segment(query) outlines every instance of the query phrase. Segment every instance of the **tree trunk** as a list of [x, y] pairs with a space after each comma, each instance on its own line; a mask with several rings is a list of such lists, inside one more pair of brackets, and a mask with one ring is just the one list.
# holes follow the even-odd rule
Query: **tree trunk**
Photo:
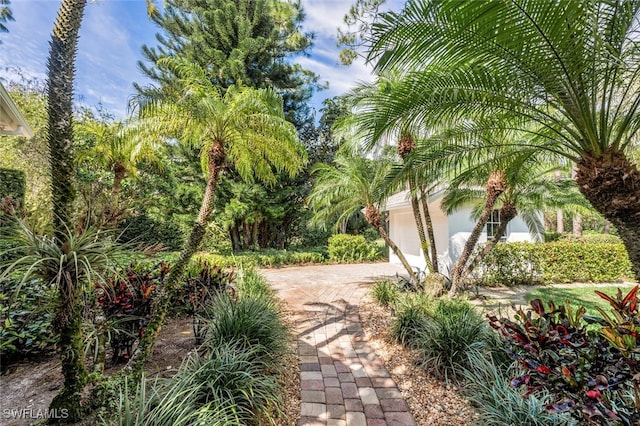
[[559, 208], [556, 212], [556, 220], [557, 224], [556, 227], [556, 231], [560, 234], [564, 232], [564, 217], [563, 210]]
[[605, 219], [603, 233], [606, 234], [610, 234], [611, 230], [611, 223], [610, 221]]
[[[564, 232], [564, 214], [562, 209], [557, 209], [556, 212], [556, 232], [560, 233], [560, 234]], [[562, 179], [561, 178], [560, 171], [556, 170], [554, 173], [555, 181], [558, 182]]]
[[438, 256], [433, 225], [428, 205], [428, 194], [423, 190], [421, 190], [420, 199], [422, 206], [422, 211], [424, 215], [425, 225], [426, 230], [429, 240], [430, 249], [431, 255], [431, 263], [433, 267], [432, 272], [438, 274], [439, 272]]
[[449, 294], [450, 297], [455, 295], [459, 290], [462, 285], [463, 275], [464, 270], [481, 234], [484, 227], [490, 216], [498, 197], [503, 193], [506, 187], [505, 176], [504, 171], [496, 171], [491, 174], [487, 182], [486, 188], [487, 196], [482, 212], [464, 247], [463, 251], [454, 266], [451, 277], [452, 281], [452, 285]]
[[[75, 70], [75, 59], [80, 28], [87, 0], [63, 0], [58, 11], [51, 38], [47, 67], [48, 77], [48, 117], [47, 140], [50, 160], [52, 200], [54, 208], [53, 226], [55, 237], [62, 248], [67, 244], [67, 228], [70, 224], [71, 211], [75, 193], [73, 185], [74, 167], [73, 106], [73, 86]], [[87, 379], [87, 373], [83, 351], [81, 291], [79, 283], [75, 281], [75, 277], [68, 276], [61, 279], [59, 288], [60, 304], [55, 323], [58, 327], [59, 337], [58, 343], [61, 356], [64, 385], [49, 405], [52, 410], [66, 410], [69, 416], [67, 421], [78, 421], [81, 417], [81, 394]]]
[[65, 239], [66, 228], [70, 221], [70, 214], [75, 194], [73, 185], [74, 165], [73, 118], [73, 86], [75, 71], [75, 58], [80, 28], [87, 0], [63, 0], [60, 6], [54, 27], [50, 44], [48, 64], [48, 120], [47, 137], [50, 159], [52, 198], [55, 213], [53, 220], [55, 236], [61, 241]]
[[410, 181], [409, 185], [411, 198], [410, 198], [413, 214], [417, 229], [421, 248], [426, 265], [430, 273], [435, 272], [434, 267], [431, 260], [430, 252], [425, 233], [423, 217], [420, 211], [420, 206], [417, 193], [414, 193], [415, 187]]
[[223, 144], [215, 140], [208, 151], [208, 179], [201, 207], [190, 235], [179, 257], [170, 270], [166, 280], [154, 298], [151, 317], [149, 323], [145, 329], [145, 333], [129, 362], [127, 367], [135, 373], [136, 380], [141, 377], [143, 365], [152, 353], [153, 346], [164, 321], [173, 292], [179, 285], [185, 269], [193, 255], [197, 252], [206, 232], [206, 227], [212, 212], [218, 176], [225, 159], [225, 152]]
[[581, 158], [577, 165], [577, 171], [575, 179], [582, 193], [596, 210], [600, 213], [616, 227], [628, 253], [636, 280], [640, 281], [640, 173], [635, 165], [621, 152], [609, 149], [600, 156], [587, 155]]
[[365, 217], [368, 223], [371, 224], [388, 246], [396, 255], [408, 273], [412, 283], [418, 284], [416, 275], [412, 267], [408, 262], [401, 251], [396, 244], [392, 241], [382, 225], [379, 210], [373, 205], [367, 205], [365, 211]]
[[114, 180], [112, 188], [112, 196], [116, 200], [120, 192], [125, 175], [126, 169], [124, 165], [121, 161], [117, 161], [113, 166]]
[[575, 212], [573, 215], [572, 222], [572, 232], [574, 236], [578, 236], [578, 237], [582, 236], [583, 231], [581, 215], [579, 213]]
[[481, 251], [477, 254], [463, 273], [462, 280], [469, 276], [485, 257], [501, 239], [505, 235], [508, 223], [517, 216], [517, 210], [515, 205], [509, 201], [505, 201], [500, 211], [500, 223], [492, 240], [488, 241]]

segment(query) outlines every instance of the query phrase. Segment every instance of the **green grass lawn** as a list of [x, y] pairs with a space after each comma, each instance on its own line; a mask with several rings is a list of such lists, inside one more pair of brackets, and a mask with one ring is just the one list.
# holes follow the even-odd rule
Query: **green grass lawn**
[[607, 286], [593, 286], [573, 287], [564, 288], [552, 287], [542, 287], [534, 289], [527, 293], [524, 297], [528, 301], [538, 298], [545, 302], [545, 307], [547, 301], [553, 300], [556, 305], [564, 304], [564, 300], [569, 300], [573, 306], [584, 306], [587, 311], [587, 315], [601, 316], [595, 308], [597, 305], [608, 312], [610, 307], [609, 303], [597, 295], [594, 291], [598, 290], [614, 298], [619, 287], [624, 295], [635, 286], [633, 285]]

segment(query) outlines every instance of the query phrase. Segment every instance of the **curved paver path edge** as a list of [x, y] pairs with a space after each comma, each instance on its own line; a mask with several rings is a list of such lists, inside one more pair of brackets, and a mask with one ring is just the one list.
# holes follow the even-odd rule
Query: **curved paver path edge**
[[415, 422], [401, 393], [389, 373], [368, 343], [362, 329], [358, 312], [358, 305], [370, 285], [378, 278], [403, 272], [401, 268], [387, 263], [375, 264], [316, 265], [275, 269], [262, 269], [262, 273], [292, 309], [296, 326], [301, 384], [301, 410], [298, 425], [355, 426], [412, 426]]

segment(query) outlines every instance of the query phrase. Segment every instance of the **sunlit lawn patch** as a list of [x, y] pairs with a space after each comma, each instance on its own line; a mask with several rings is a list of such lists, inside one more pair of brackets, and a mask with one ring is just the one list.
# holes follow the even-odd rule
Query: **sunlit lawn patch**
[[552, 300], [558, 305], [563, 304], [565, 300], [569, 300], [573, 306], [583, 305], [587, 310], [587, 315], [600, 316], [595, 307], [598, 306], [609, 312], [610, 305], [596, 294], [595, 290], [614, 296], [620, 288], [624, 295], [635, 286], [627, 284], [618, 286], [609, 286], [595, 285], [575, 287], [541, 287], [533, 289], [525, 295], [525, 299], [528, 301], [538, 298], [542, 300], [546, 306], [547, 301]]

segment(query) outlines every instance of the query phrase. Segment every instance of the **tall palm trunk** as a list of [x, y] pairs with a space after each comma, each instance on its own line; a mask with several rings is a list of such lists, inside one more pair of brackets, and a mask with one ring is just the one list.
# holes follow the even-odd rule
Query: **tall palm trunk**
[[500, 223], [496, 231], [492, 240], [488, 241], [481, 251], [475, 256], [463, 273], [462, 278], [463, 280], [473, 272], [473, 271], [506, 233], [507, 226], [510, 221], [518, 215], [516, 206], [511, 201], [504, 201], [500, 211]]
[[416, 275], [412, 267], [408, 262], [402, 252], [389, 236], [382, 225], [380, 213], [374, 205], [368, 205], [365, 209], [365, 217], [368, 223], [373, 226], [381, 237], [398, 258], [407, 272], [412, 283], [418, 284]]
[[[556, 210], [556, 232], [561, 233], [565, 232], [564, 231], [564, 214], [562, 209], [561, 208]], [[560, 171], [556, 171], [555, 170], [554, 175], [556, 182], [559, 182], [561, 178]]]
[[424, 215], [424, 219], [426, 231], [429, 239], [430, 250], [431, 254], [431, 263], [433, 268], [431, 272], [438, 274], [439, 272], [438, 256], [434, 230], [432, 221], [428, 205], [428, 193], [422, 188], [420, 196], [420, 200], [422, 207], [422, 211]]
[[170, 301], [170, 297], [174, 289], [178, 287], [187, 265], [192, 257], [198, 250], [206, 232], [206, 226], [211, 215], [219, 174], [225, 160], [226, 154], [222, 143], [215, 141], [211, 146], [208, 152], [208, 175], [206, 187], [202, 203], [197, 217], [189, 237], [177, 260], [173, 265], [163, 285], [154, 298], [154, 303], [150, 320], [138, 347], [131, 358], [127, 368], [133, 371], [138, 379], [141, 375], [144, 363], [150, 356], [156, 339], [166, 316]]
[[504, 171], [494, 171], [490, 176], [487, 182], [486, 189], [487, 197], [481, 214], [475, 226], [466, 242], [462, 253], [456, 262], [452, 272], [452, 285], [449, 294], [451, 296], [455, 295], [459, 290], [462, 285], [463, 277], [463, 273], [470, 257], [476, 245], [484, 227], [490, 216], [498, 197], [503, 193], [506, 187], [505, 176]]
[[420, 211], [420, 206], [417, 192], [414, 193], [415, 187], [416, 186], [410, 183], [409, 186], [411, 194], [410, 200], [417, 229], [421, 248], [426, 265], [430, 273], [434, 272], [434, 266], [431, 260], [429, 246], [427, 242], [424, 226], [424, 223], [422, 215]]
[[[420, 245], [426, 265], [430, 273], [433, 272], [437, 272], [437, 268], [435, 269], [431, 259], [425, 231], [425, 224], [420, 210], [419, 197], [414, 179], [409, 179], [408, 183], [410, 194], [410, 198], [414, 219], [419, 237]], [[400, 137], [397, 147], [397, 152], [405, 163], [409, 154], [416, 148], [416, 144], [412, 135], [408, 132], [403, 132]], [[429, 229], [430, 237], [432, 234], [432, 229]], [[425, 213], [428, 214], [428, 208]]]
[[588, 155], [581, 158], [577, 165], [577, 171], [575, 179], [582, 193], [592, 205], [599, 212], [616, 227], [628, 253], [636, 280], [640, 281], [640, 173], [635, 165], [622, 152], [609, 149], [600, 156]]
[[[73, 84], [75, 72], [75, 58], [80, 28], [87, 0], [62, 0], [53, 30], [50, 46], [48, 62], [48, 122], [47, 137], [51, 175], [52, 198], [54, 209], [53, 225], [55, 236], [62, 249], [69, 248], [67, 238], [73, 200], [75, 195], [73, 185], [74, 160], [73, 145]], [[68, 414], [68, 421], [78, 421], [82, 416], [80, 398], [88, 377], [83, 354], [81, 284], [72, 276], [66, 276], [59, 280], [59, 288], [60, 304], [55, 323], [59, 336], [59, 345], [64, 381], [64, 386], [51, 402], [50, 409], [55, 410], [65, 410]]]

